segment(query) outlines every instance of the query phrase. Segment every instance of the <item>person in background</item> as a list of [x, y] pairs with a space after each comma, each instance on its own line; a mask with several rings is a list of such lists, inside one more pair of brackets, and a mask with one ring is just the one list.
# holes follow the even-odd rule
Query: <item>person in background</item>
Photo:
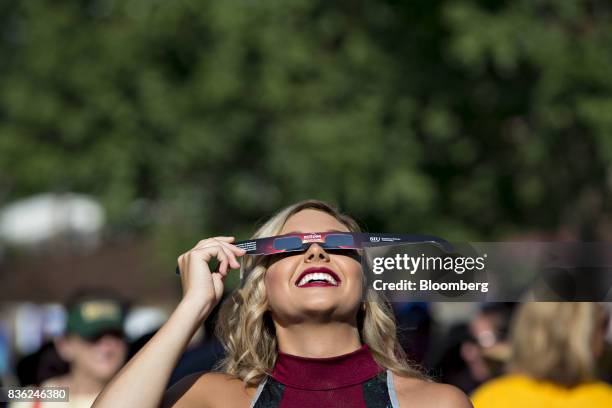
[[21, 386], [37, 385], [52, 377], [59, 376], [65, 374], [69, 371], [69, 366], [61, 357], [57, 351], [54, 340], [48, 340], [43, 343], [39, 349], [32, 353], [24, 356], [17, 361], [15, 370]]
[[509, 327], [514, 305], [506, 302], [483, 303], [479, 312], [468, 325], [469, 335], [468, 339], [462, 343], [460, 352], [462, 358], [466, 363], [469, 372], [469, 376], [473, 382], [473, 388], [465, 392], [472, 392], [478, 386], [485, 382], [502, 374], [504, 364], [509, 358], [509, 345], [507, 341]]
[[482, 304], [476, 315], [468, 322], [463, 322], [452, 327], [446, 337], [446, 345], [443, 352], [436, 360], [434, 370], [440, 373], [440, 380], [458, 387], [468, 394], [473, 392], [480, 385], [502, 374], [504, 369], [504, 365], [508, 358], [509, 351], [508, 336], [510, 322], [514, 307], [514, 303], [506, 302], [491, 302]]
[[511, 338], [511, 353], [509, 365], [509, 373], [485, 384], [476, 390], [472, 397], [475, 408], [504, 408], [517, 407], [528, 408], [564, 407], [583, 408], [612, 407], [612, 387], [596, 379], [596, 361], [603, 351], [605, 334], [609, 318], [602, 307], [596, 303], [576, 302], [531, 302], [522, 304], [512, 325]]
[[39, 386], [58, 387], [69, 387], [69, 402], [16, 402], [9, 404], [9, 408], [89, 408], [106, 383], [112, 378], [125, 362], [127, 351], [127, 343], [124, 337], [123, 327], [126, 311], [125, 303], [113, 294], [91, 291], [77, 293], [68, 304], [68, 319], [65, 334], [54, 342], [60, 356], [69, 364], [70, 368], [67, 374], [51, 378], [43, 382]]
[[418, 364], [423, 365], [428, 348], [431, 341], [432, 318], [430, 313], [429, 306], [426, 302], [393, 302], [393, 307], [396, 318], [398, 329], [398, 338], [401, 345], [411, 359]]

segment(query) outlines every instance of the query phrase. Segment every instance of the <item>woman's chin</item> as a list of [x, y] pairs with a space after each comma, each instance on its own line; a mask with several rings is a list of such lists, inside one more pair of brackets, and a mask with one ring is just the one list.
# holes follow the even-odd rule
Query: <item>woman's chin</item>
[[299, 308], [302, 314], [309, 316], [310, 318], [317, 317], [329, 317], [335, 315], [344, 315], [343, 311], [347, 311], [349, 308], [345, 305], [341, 304], [336, 298], [314, 297], [300, 303]]

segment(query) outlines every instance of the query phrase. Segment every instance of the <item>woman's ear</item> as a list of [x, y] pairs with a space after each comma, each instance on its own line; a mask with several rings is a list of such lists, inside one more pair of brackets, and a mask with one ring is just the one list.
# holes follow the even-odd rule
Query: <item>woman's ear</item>
[[54, 345], [60, 357], [65, 361], [69, 363], [73, 361], [75, 352], [74, 349], [73, 339], [69, 338], [68, 336], [64, 336], [54, 340]]

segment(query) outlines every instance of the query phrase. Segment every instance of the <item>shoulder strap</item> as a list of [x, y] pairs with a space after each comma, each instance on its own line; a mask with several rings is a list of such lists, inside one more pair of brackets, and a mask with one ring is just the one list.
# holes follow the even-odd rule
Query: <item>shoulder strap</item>
[[387, 369], [387, 387], [392, 408], [400, 408], [399, 400], [398, 400], [393, 380], [393, 375], [391, 371], [392, 370]]
[[273, 378], [269, 376], [258, 387], [257, 391], [251, 402], [250, 408], [275, 408], [279, 406], [281, 401], [285, 386]]
[[376, 376], [362, 384], [364, 401], [367, 408], [395, 408], [390, 398], [390, 394], [388, 390], [388, 370], [382, 371]]
[[[371, 379], [362, 384], [363, 394], [365, 403], [367, 408], [400, 408], [399, 402], [396, 394], [391, 371], [387, 369]], [[262, 383], [260, 383], [252, 400], [249, 408], [275, 408], [279, 406], [281, 401], [285, 386], [271, 377], [267, 377]]]

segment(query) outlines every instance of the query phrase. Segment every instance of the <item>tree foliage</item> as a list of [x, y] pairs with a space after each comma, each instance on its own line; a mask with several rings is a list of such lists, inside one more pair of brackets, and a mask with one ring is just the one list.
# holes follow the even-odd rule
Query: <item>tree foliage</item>
[[525, 228], [554, 229], [562, 225], [581, 225], [585, 237], [592, 237], [609, 207], [612, 148], [612, 6], [605, 0], [427, 1], [226, 1], [92, 0], [70, 1], [30, 0], [0, 5], [0, 190], [4, 202], [40, 191], [76, 191], [94, 194], [104, 202], [115, 228], [149, 227], [173, 255], [196, 237], [234, 233], [243, 236], [253, 231], [254, 223], [287, 203], [310, 197], [331, 200], [354, 215], [370, 230], [433, 233], [463, 241], [491, 239]]

